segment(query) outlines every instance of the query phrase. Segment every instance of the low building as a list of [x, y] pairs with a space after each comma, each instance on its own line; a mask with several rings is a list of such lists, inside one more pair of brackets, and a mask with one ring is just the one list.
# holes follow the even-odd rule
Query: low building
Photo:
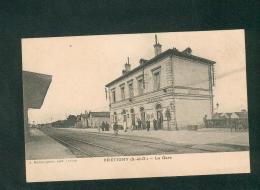
[[219, 128], [229, 128], [236, 127], [241, 124], [242, 128], [247, 129], [248, 127], [248, 112], [245, 110], [241, 110], [240, 112], [236, 112], [218, 113], [214, 113], [212, 119], [209, 119], [208, 122], [208, 127]]
[[108, 112], [89, 112], [88, 115], [87, 124], [88, 122], [88, 127], [91, 128], [97, 128], [101, 126], [102, 122], [109, 124], [110, 124], [110, 113]]
[[75, 125], [76, 128], [87, 128], [88, 126], [88, 113], [86, 112], [83, 114], [81, 114], [77, 116], [77, 121]]
[[116, 122], [120, 125], [126, 124], [129, 127], [137, 125], [137, 121], [141, 122], [144, 127], [147, 120], [151, 121], [156, 120], [156, 125], [157, 129], [166, 129], [171, 130], [176, 129], [185, 128], [189, 125], [199, 125], [203, 124], [203, 117], [207, 114], [207, 118], [211, 118], [213, 114], [213, 99], [214, 73], [214, 66], [215, 62], [204, 58], [193, 55], [191, 48], [187, 48], [183, 51], [173, 48], [162, 52], [162, 45], [158, 42], [156, 37], [154, 48], [155, 56], [149, 60], [140, 59], [140, 65], [131, 70], [131, 63], [127, 62], [121, 76], [110, 82], [105, 86], [108, 93], [110, 112], [110, 119], [112, 123]]

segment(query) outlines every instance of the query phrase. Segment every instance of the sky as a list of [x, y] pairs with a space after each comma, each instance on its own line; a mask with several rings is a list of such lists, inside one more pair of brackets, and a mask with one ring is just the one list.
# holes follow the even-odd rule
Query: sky
[[[64, 119], [70, 114], [76, 115], [88, 111], [108, 111], [108, 101], [106, 99], [104, 86], [122, 74], [122, 70], [128, 56], [132, 68], [139, 66], [139, 58], [149, 59], [154, 57], [154, 50], [153, 46], [155, 39], [154, 37], [155, 33], [145, 33], [141, 34], [96, 35], [90, 36], [51, 37], [46, 38], [30, 38], [22, 39], [22, 64], [23, 70], [52, 75], [52, 82], [47, 93], [41, 109], [29, 109], [29, 122], [42, 123]], [[218, 30], [220, 31], [177, 32], [157, 33], [159, 43], [162, 45], [162, 51], [175, 47], [180, 50], [184, 50], [189, 46], [192, 50], [192, 54], [215, 61], [216, 85], [213, 89], [214, 97], [214, 104], [218, 103], [219, 105], [217, 112], [228, 112], [239, 111], [247, 108], [246, 67], [244, 30]]]

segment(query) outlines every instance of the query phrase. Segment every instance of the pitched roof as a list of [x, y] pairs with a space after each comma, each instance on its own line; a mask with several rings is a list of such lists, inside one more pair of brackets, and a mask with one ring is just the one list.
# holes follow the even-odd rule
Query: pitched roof
[[92, 115], [92, 117], [110, 117], [110, 112], [89, 112], [89, 115]]
[[235, 112], [239, 117], [240, 118], [248, 118], [248, 112], [244, 111], [240, 112]]
[[214, 119], [218, 119], [222, 118], [222, 114], [224, 113], [214, 113], [212, 117]]
[[248, 117], [248, 113], [246, 112], [241, 111], [243, 112], [235, 112], [219, 113], [214, 113], [212, 117], [214, 119], [219, 119], [234, 118], [247, 119]]
[[152, 59], [146, 61], [142, 64], [136, 67], [130, 71], [121, 76], [117, 78], [111, 82], [105, 85], [107, 87], [128, 76], [145, 67], [155, 62], [160, 59], [171, 55], [175, 55], [181, 57], [182, 57], [193, 60], [202, 62], [206, 64], [211, 64], [209, 65], [215, 64], [215, 61], [212, 61], [204, 58], [189, 54], [189, 53], [182, 52], [178, 50], [175, 48], [171, 49], [169, 49], [152, 58]]

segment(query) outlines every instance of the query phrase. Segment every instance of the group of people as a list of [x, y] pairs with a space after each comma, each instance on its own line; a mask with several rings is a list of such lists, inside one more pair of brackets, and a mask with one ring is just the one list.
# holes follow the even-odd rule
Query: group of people
[[109, 131], [109, 124], [106, 122], [102, 121], [101, 126], [99, 126], [99, 132], [102, 131]]
[[[133, 129], [139, 130], [143, 130], [147, 129], [145, 130], [149, 131], [151, 127], [151, 123], [150, 119], [145, 120], [147, 121], [141, 121], [138, 117], [137, 122], [137, 126], [133, 126]], [[152, 123], [154, 130], [162, 129], [161, 128], [162, 124], [160, 120], [159, 119], [157, 120], [154, 118], [152, 122]]]
[[[132, 122], [131, 126], [128, 127], [131, 129], [131, 131], [136, 130], [145, 130], [150, 131], [151, 127], [151, 125], [153, 126], [154, 130], [157, 130], [162, 128], [162, 121], [158, 119], [157, 121], [155, 118], [152, 120], [152, 125], [150, 119], [145, 120], [147, 121], [142, 121], [142, 120], [138, 118], [137, 121], [137, 125], [135, 125], [135, 122]], [[112, 126], [114, 131], [114, 135], [115, 133], [117, 136], [120, 127], [117, 122], [114, 122]], [[123, 122], [123, 128], [124, 132], [128, 132], [127, 131], [128, 128], [126, 122]]]

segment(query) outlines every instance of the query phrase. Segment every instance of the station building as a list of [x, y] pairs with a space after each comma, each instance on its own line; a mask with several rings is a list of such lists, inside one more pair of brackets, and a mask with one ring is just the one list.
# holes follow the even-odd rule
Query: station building
[[155, 56], [149, 60], [140, 59], [140, 65], [131, 70], [131, 65], [128, 60], [123, 71], [121, 76], [110, 82], [105, 86], [108, 93], [110, 112], [110, 118], [112, 125], [115, 121], [120, 125], [126, 124], [129, 128], [133, 125], [137, 125], [137, 120], [141, 120], [144, 125], [146, 120], [150, 120], [151, 126], [155, 118], [158, 124], [157, 129], [166, 129], [171, 130], [184, 129], [191, 125], [199, 125], [203, 124], [203, 118], [206, 114], [209, 120], [213, 114], [213, 87], [215, 82], [214, 75], [214, 66], [215, 62], [204, 58], [193, 55], [191, 48], [187, 48], [183, 51], [173, 48], [162, 52], [162, 46], [158, 41], [156, 35], [154, 47]]

